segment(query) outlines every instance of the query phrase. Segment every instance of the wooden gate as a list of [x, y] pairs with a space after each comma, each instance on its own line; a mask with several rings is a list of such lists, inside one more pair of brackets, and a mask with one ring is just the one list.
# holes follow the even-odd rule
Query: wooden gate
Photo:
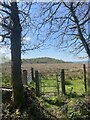
[[41, 95], [46, 96], [55, 96], [59, 95], [59, 90], [60, 86], [59, 83], [58, 75], [54, 74], [56, 75], [50, 75], [46, 77], [45, 77], [41, 75]]
[[[37, 70], [36, 69], [34, 73], [34, 71], [32, 72], [33, 69], [31, 69], [32, 82], [30, 84], [34, 82], [34, 84], [32, 84], [36, 91], [36, 94], [39, 98], [41, 95], [48, 96], [56, 96], [60, 95], [60, 91], [61, 91], [63, 92], [61, 93], [65, 95], [66, 91], [65, 93], [65, 80], [64, 73], [64, 69], [62, 69], [60, 75], [54, 74], [49, 73], [48, 75], [43, 75]], [[27, 85], [27, 70], [24, 70], [23, 73], [23, 81], [24, 85]], [[61, 87], [61, 90], [60, 89]]]

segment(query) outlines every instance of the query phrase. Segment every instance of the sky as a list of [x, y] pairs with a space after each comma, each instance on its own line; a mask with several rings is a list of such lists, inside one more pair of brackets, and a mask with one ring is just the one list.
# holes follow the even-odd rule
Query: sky
[[[23, 54], [22, 52], [22, 58], [29, 58], [27, 59], [32, 58], [47, 57], [54, 58], [66, 61], [83, 61], [87, 59], [87, 58], [84, 59], [78, 57], [80, 56], [78, 56], [66, 51], [58, 50], [57, 48], [49, 46], [50, 47], [45, 48], [45, 47], [34, 50], [24, 52]], [[1, 47], [0, 45], [0, 58], [1, 60], [3, 56], [4, 57], [8, 59], [7, 60], [11, 58], [11, 56], [10, 52], [12, 52], [9, 50], [11, 49], [5, 46]]]
[[[29, 59], [32, 58], [47, 57], [53, 58], [69, 62], [69, 61], [74, 62], [85, 61], [89, 59], [81, 57], [80, 56], [80, 55], [72, 54], [73, 53], [68, 52], [68, 49], [67, 51], [63, 51], [56, 48], [57, 47], [49, 46], [50, 47], [45, 47], [33, 50], [27, 51], [26, 50], [23, 54], [23, 51], [21, 56], [23, 60], [23, 58]], [[10, 48], [9, 48], [5, 46], [1, 47], [0, 45], [0, 61], [3, 62], [3, 59], [1, 58], [6, 58], [6, 60], [7, 60], [11, 59]], [[83, 53], [82, 52], [81, 56], [83, 56], [85, 54]], [[27, 38], [26, 42], [30, 39], [28, 38]]]
[[[24, 53], [24, 55], [22, 52], [22, 58], [29, 58], [27, 59], [32, 58], [47, 57], [54, 58], [66, 61], [72, 61], [70, 62], [75, 61], [73, 62], [78, 61], [84, 61], [88, 59], [86, 58], [82, 58], [78, 55], [76, 55], [72, 53], [71, 53], [67, 50], [68, 51], [63, 51], [54, 47], [50, 46], [45, 48], [44, 47], [39, 49], [34, 50], [32, 51], [33, 50]], [[10, 59], [11, 58], [10, 49], [4, 46], [2, 46], [4, 47], [0, 46], [0, 58], [5, 57], [8, 59]], [[25, 37], [25, 41], [28, 42], [28, 40], [34, 40], [35, 42], [35, 36], [31, 35], [29, 35], [26, 39]], [[81, 53], [81, 56], [84, 56], [84, 53]], [[1, 36], [0, 39], [1, 41]], [[35, 12], [34, 10], [33, 12]]]
[[[71, 53], [64, 51], [60, 51], [54, 48], [44, 48], [42, 49], [37, 49], [32, 51], [31, 49], [31, 51], [27, 51], [24, 53], [22, 53], [22, 58], [26, 58], [27, 59], [32, 58], [47, 57], [53, 58], [65, 61], [66, 61], [70, 62], [68, 61], [74, 62], [83, 61], [87, 60], [87, 58], [83, 59], [78, 56], [74, 55]], [[3, 53], [1, 54], [0, 54], [0, 58], [4, 57], [3, 58], [5, 57], [8, 61], [11, 57], [10, 50], [9, 48], [3, 47], [4, 48], [0, 49], [0, 53]], [[0, 60], [0, 61], [4, 62], [1, 60]]]
[[29, 51], [24, 54], [22, 54], [22, 58], [32, 58], [45, 57], [49, 57], [57, 59], [66, 61], [70, 61], [74, 62], [75, 60], [75, 62], [79, 61], [83, 61], [87, 60], [87, 58], [83, 58], [77, 55], [75, 55], [69, 52], [65, 51], [61, 51], [53, 47], [52, 48], [40, 49], [35, 50], [33, 51]]
[[[88, 56], [83, 52], [81, 54], [77, 55], [69, 52], [70, 48], [69, 50], [68, 47], [66, 51], [60, 50], [62, 49], [57, 49], [56, 46], [49, 46], [48, 48], [47, 46], [45, 50], [45, 48], [41, 49], [43, 48], [37, 50], [26, 52], [23, 56], [22, 54], [22, 58], [30, 58], [45, 57], [49, 57], [58, 59], [66, 61], [85, 61], [88, 59], [85, 57], [84, 59], [83, 56]], [[47, 45], [49, 40], [50, 43], [51, 41], [51, 44], [56, 44], [56, 41], [58, 40], [54, 40], [53, 37], [55, 37], [54, 34], [51, 38], [50, 37], [46, 43]], [[33, 9], [37, 9], [37, 11], [40, 11], [40, 7], [39, 9], [37, 5], [36, 8], [33, 8], [32, 17], [34, 13], [37, 17], [38, 16], [38, 12], [36, 13], [37, 12]], [[42, 29], [43, 31], [43, 37], [44, 35], [44, 34], [47, 30], [48, 32], [48, 25], [43, 27], [46, 27]], [[31, 40], [35, 39], [33, 40], [36, 41], [35, 35], [33, 35], [35, 36], [31, 35], [29, 36]], [[63, 7], [62, 10], [59, 10], [63, 12]], [[41, 22], [41, 19], [37, 19], [40, 20]], [[67, 37], [66, 39], [68, 39]]]

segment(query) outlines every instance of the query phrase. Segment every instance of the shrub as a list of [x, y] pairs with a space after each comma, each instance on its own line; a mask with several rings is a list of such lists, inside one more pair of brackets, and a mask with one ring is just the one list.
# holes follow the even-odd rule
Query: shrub
[[11, 80], [10, 82], [11, 78], [11, 77], [9, 73], [3, 72], [2, 75], [2, 86], [11, 86]]

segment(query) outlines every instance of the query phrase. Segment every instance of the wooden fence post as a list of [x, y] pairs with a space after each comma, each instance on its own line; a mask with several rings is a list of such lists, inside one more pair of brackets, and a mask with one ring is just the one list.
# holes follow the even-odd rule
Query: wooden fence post
[[27, 85], [27, 70], [23, 70], [23, 72], [22, 81], [24, 85]]
[[84, 63], [83, 67], [84, 71], [84, 82], [85, 92], [87, 92], [87, 88], [86, 77], [86, 65]]
[[59, 89], [59, 85], [58, 81], [59, 83], [58, 79], [58, 75], [56, 75], [57, 83], [57, 91], [58, 97], [60, 93]]
[[41, 82], [38, 70], [35, 71], [35, 76], [36, 88], [36, 96], [40, 97], [41, 95]]
[[88, 64], [88, 94], [90, 100], [90, 59], [89, 57]]
[[34, 68], [31, 67], [31, 73], [32, 81], [34, 81], [35, 83], [34, 74]]
[[61, 72], [61, 84], [62, 94], [65, 95], [66, 94], [65, 87], [65, 78], [64, 69], [62, 69]]

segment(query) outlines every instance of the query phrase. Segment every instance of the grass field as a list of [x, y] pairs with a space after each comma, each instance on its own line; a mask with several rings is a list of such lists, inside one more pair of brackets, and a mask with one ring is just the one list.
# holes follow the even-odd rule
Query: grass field
[[[80, 79], [76, 80], [70, 80], [66, 81], [65, 90], [66, 88], [66, 93], [69, 94], [81, 95], [85, 93], [84, 84], [84, 83], [83, 79]], [[56, 92], [56, 96], [57, 94], [57, 81], [55, 80], [43, 80], [42, 83], [43, 88], [42, 86], [42, 92]], [[61, 82], [59, 82], [59, 90], [61, 94]]]
[[[56, 72], [60, 72], [61, 69], [64, 69], [68, 71], [69, 70], [72, 72], [77, 71], [81, 71], [83, 68], [83, 64], [81, 63], [48, 63], [44, 64], [44, 63], [39, 64], [35, 64], [23, 63], [22, 66], [22, 70], [30, 70], [32, 66], [35, 70], [38, 70], [42, 73], [52, 72], [50, 73]], [[10, 64], [3, 64], [2, 69], [4, 71], [10, 72], [11, 71], [11, 67]]]
[[[70, 93], [70, 91], [72, 92], [76, 92], [78, 95], [80, 95], [85, 93], [85, 90], [84, 90], [84, 81], [82, 79], [79, 80], [79, 79], [78, 80], [72, 80], [72, 81], [70, 81], [71, 82], [71, 85], [66, 85], [66, 91]], [[72, 89], [72, 91], [70, 89]], [[73, 89], [72, 89], [73, 88]]]
[[[35, 70], [38, 69], [41, 75], [41, 85], [44, 86], [40, 89], [42, 89], [42, 92], [56, 92], [52, 95], [49, 93], [45, 93], [45, 95], [38, 98], [40, 102], [40, 105], [44, 107], [44, 109], [48, 110], [49, 112], [50, 113], [58, 118], [58, 120], [63, 120], [61, 119], [68, 120], [86, 120], [87, 117], [90, 112], [90, 110], [88, 110], [87, 104], [84, 87], [83, 69], [83, 64], [66, 63], [62, 63], [58, 64], [24, 64], [22, 65], [22, 69], [26, 69], [28, 72], [29, 75], [30, 71], [30, 70], [32, 66]], [[57, 78], [56, 76], [57, 74], [60, 75], [61, 69], [64, 69], [65, 71], [65, 76], [66, 86], [65, 84], [66, 91], [66, 95], [62, 95], [61, 92], [61, 82], [60, 77], [59, 75], [58, 77], [59, 89], [60, 93], [61, 94], [57, 95]], [[3, 82], [2, 80], [3, 86], [11, 86], [10, 81], [10, 65], [4, 65], [3, 68], [3, 75], [2, 73]], [[28, 85], [30, 89], [30, 86], [34, 86], [35, 88], [35, 84], [33, 81], [32, 83]], [[48, 87], [45, 87], [46, 86]]]
[[[51, 63], [47, 64], [49, 63], [45, 64], [44, 63], [40, 64], [33, 64], [26, 63], [22, 64], [22, 70], [27, 70], [29, 76], [31, 67], [35, 68], [33, 69], [35, 70], [39, 70], [40, 74], [41, 72], [42, 78], [42, 85], [47, 86], [55, 86], [57, 85], [56, 74], [60, 74], [62, 68], [63, 69], [65, 70], [65, 78], [66, 82], [70, 83], [67, 85], [66, 83], [66, 91], [69, 92], [70, 92], [72, 88], [72, 92], [76, 92], [80, 93], [81, 91], [81, 95], [84, 91], [83, 78], [83, 64], [75, 63], [61, 63], [49, 64]], [[2, 75], [4, 82], [9, 82], [10, 78], [10, 73], [11, 69], [10, 64], [4, 64], [3, 67], [3, 77]], [[44, 89], [46, 90], [44, 91], [48, 91], [49, 88], [50, 90], [51, 91], [56, 91], [58, 90], [54, 87], [46, 87], [48, 88], [42, 88], [42, 92], [43, 90]]]

